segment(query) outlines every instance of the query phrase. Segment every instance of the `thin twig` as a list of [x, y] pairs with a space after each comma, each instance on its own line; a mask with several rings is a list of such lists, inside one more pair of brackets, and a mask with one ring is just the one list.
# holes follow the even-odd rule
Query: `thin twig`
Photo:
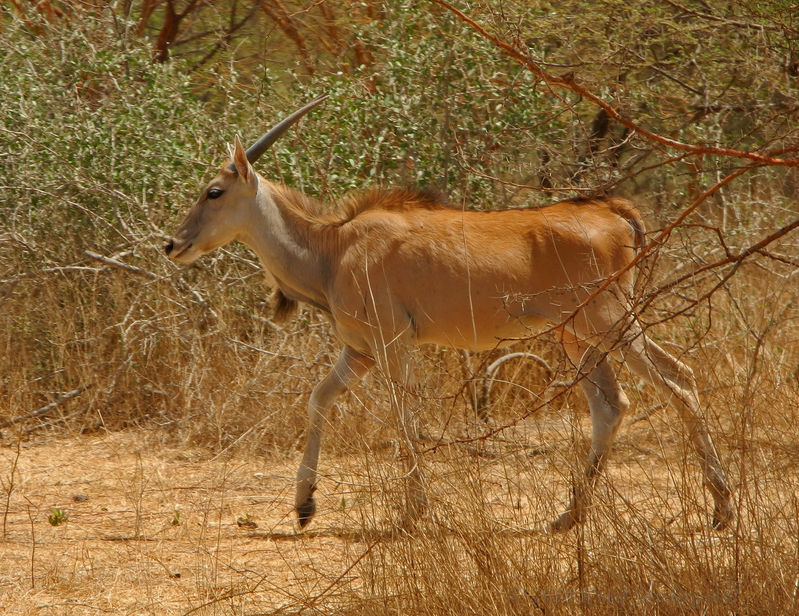
[[675, 8], [684, 12], [706, 20], [718, 22], [727, 25], [744, 28], [761, 30], [782, 31], [786, 29], [783, 26], [771, 24], [758, 24], [748, 21], [734, 20], [719, 16], [694, 10], [679, 3], [673, 0], [665, 0], [663, 1]]
[[85, 250], [84, 254], [89, 257], [104, 264], [119, 268], [135, 274], [143, 276], [153, 280], [160, 278], [158, 276], [146, 270], [130, 265], [109, 257], [104, 256], [89, 250]]
[[[626, 424], [630, 425], [649, 418], [652, 414], [661, 409], [670, 405], [669, 401], [665, 401], [656, 404], [641, 412], [630, 419]], [[703, 388], [697, 393], [704, 394], [713, 391], [733, 387], [729, 384], [720, 385]]]

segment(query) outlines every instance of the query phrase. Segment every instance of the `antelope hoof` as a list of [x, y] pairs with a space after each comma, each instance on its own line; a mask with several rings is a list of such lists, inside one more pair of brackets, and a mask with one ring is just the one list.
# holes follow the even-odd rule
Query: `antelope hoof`
[[300, 528], [304, 528], [312, 519], [316, 511], [316, 506], [314, 496], [309, 496], [304, 502], [296, 506], [297, 515]]
[[398, 524], [398, 528], [410, 534], [416, 527], [419, 521], [423, 516], [424, 510], [422, 509], [410, 508], [412, 509], [406, 509], [402, 515]]
[[556, 519], [549, 524], [550, 532], [555, 533], [563, 533], [568, 531], [574, 527], [578, 523], [583, 521], [582, 516], [579, 515], [575, 509], [569, 509], [562, 514]]
[[716, 503], [712, 522], [712, 526], [714, 530], [721, 531], [725, 529], [734, 518], [734, 508], [729, 500], [723, 503]]

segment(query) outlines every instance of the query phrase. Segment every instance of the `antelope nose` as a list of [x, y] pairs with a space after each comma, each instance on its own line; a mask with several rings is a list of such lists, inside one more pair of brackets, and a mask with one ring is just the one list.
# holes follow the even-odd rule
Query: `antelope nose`
[[169, 256], [174, 248], [174, 240], [170, 240], [164, 245], [164, 249], [167, 256]]

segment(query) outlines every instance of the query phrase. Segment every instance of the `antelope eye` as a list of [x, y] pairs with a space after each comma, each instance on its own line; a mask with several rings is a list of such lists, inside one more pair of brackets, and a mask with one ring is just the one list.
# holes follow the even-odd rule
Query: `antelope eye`
[[223, 193], [224, 192], [222, 189], [216, 188], [211, 188], [208, 190], [207, 197], [209, 199], [216, 199], [220, 197]]

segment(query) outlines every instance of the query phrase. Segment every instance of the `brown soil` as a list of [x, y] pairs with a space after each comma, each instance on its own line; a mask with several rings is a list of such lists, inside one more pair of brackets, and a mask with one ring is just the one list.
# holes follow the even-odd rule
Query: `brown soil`
[[[237, 604], [237, 595], [247, 595], [247, 607], [274, 609], [284, 604], [302, 605], [321, 593], [342, 573], [342, 563], [352, 560], [352, 553], [362, 549], [365, 538], [348, 532], [345, 518], [327, 514], [304, 535], [297, 532], [292, 514], [294, 461], [268, 467], [247, 459], [214, 460], [203, 449], [169, 449], [157, 444], [144, 433], [126, 432], [99, 437], [73, 438], [22, 445], [5, 527], [5, 541], [0, 542], [0, 603], [5, 614], [176, 614], [216, 604]], [[16, 446], [1, 450], [6, 486], [16, 453]], [[47, 521], [55, 507], [67, 513], [69, 520], [54, 527]]]
[[[588, 426], [584, 417], [575, 431], [565, 413], [552, 412], [520, 425], [518, 434], [469, 445], [433, 448], [426, 455], [433, 513], [413, 538], [398, 532], [386, 521], [398, 516], [402, 467], [391, 446], [376, 446], [368, 452], [333, 452], [323, 458], [318, 515], [306, 531], [298, 531], [293, 514], [293, 481], [299, 455], [281, 460], [258, 458], [239, 450], [219, 456], [199, 447], [165, 446], [159, 433], [130, 430], [107, 434], [33, 440], [0, 448], [3, 539], [0, 543], [0, 605], [5, 615], [141, 614], [456, 613], [439, 602], [454, 591], [462, 603], [498, 600], [512, 614], [538, 613], [535, 607], [546, 601], [556, 613], [571, 613], [577, 596], [622, 598], [633, 607], [644, 605], [665, 613], [681, 613], [672, 587], [690, 598], [720, 597], [707, 613], [727, 613], [734, 588], [729, 581], [744, 564], [755, 573], [763, 566], [755, 557], [764, 538], [785, 548], [784, 563], [795, 563], [791, 545], [793, 513], [785, 510], [785, 482], [777, 482], [771, 495], [761, 493], [758, 512], [739, 500], [743, 523], [772, 520], [756, 546], [744, 526], [720, 534], [707, 530], [707, 504], [696, 464], [686, 453], [681, 431], [670, 431], [668, 414], [625, 426], [614, 452], [612, 467], [597, 489], [596, 503], [583, 530], [552, 536], [536, 530], [559, 512], [568, 496], [569, 460], [576, 459], [573, 443]], [[785, 577], [786, 590], [757, 587], [751, 605], [769, 601], [782, 606], [796, 574]], [[525, 585], [519, 612], [516, 578], [539, 592], [532, 604]], [[601, 613], [609, 605], [585, 603], [586, 613]], [[503, 581], [505, 591], [485, 584], [492, 576]], [[69, 519], [54, 526], [55, 509], [65, 512]], [[428, 599], [434, 607], [412, 610], [412, 606]], [[545, 444], [536, 450], [518, 445], [524, 442]], [[432, 594], [419, 599], [414, 586]], [[376, 596], [379, 608], [366, 608]], [[388, 609], [395, 597], [400, 608]]]

